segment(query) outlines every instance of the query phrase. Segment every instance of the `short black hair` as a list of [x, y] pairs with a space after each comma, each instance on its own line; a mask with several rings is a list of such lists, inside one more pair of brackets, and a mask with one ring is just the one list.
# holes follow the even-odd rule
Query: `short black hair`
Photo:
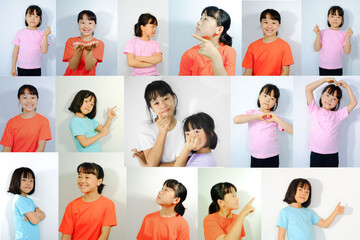
[[91, 97], [94, 98], [94, 105], [92, 111], [86, 115], [88, 118], [93, 119], [96, 115], [96, 106], [97, 100], [96, 95], [92, 92], [88, 90], [80, 90], [75, 96], [69, 108], [67, 109], [74, 113], [80, 113], [81, 111], [80, 109], [83, 104], [85, 98]]
[[[96, 25], [97, 23], [97, 19], [95, 13], [89, 10], [85, 10], [81, 11], [78, 15], [77, 20], [78, 24], [80, 20], [84, 18], [83, 17], [85, 14], [89, 19], [90, 20], [94, 21]], [[94, 32], [92, 32], [92, 35], [94, 35]]]
[[[275, 111], [277, 109], [278, 105], [278, 101], [280, 97], [280, 91], [276, 85], [270, 84], [265, 84], [261, 89], [258, 96], [264, 91], [265, 94], [270, 95], [271, 95], [272, 92], [274, 92], [274, 97], [276, 100], [275, 105], [269, 110], [271, 111]], [[258, 97], [257, 101], [257, 105], [260, 109], [260, 102]]]
[[[104, 179], [104, 172], [101, 166], [95, 163], [84, 162], [77, 167], [77, 173], [80, 174], [80, 173], [91, 174], [95, 175], [97, 178], [98, 179]], [[102, 183], [98, 186], [97, 190], [100, 195], [105, 185]]]
[[[25, 13], [25, 17], [28, 13], [33, 15], [36, 10], [36, 14], [40, 17], [40, 20], [37, 26], [35, 27], [39, 27], [41, 25], [42, 21], [42, 11], [40, 7], [36, 5], [31, 5], [26, 9]], [[28, 24], [25, 18], [25, 26], [28, 26]]]
[[266, 9], [263, 11], [262, 12], [260, 16], [260, 21], [261, 23], [262, 19], [266, 19], [266, 15], [269, 14], [272, 20], [277, 20], [281, 25], [281, 17], [279, 13], [279, 12], [274, 9]]
[[[217, 145], [218, 139], [217, 135], [214, 130], [215, 128], [214, 120], [207, 114], [203, 112], [198, 112], [200, 113], [194, 114], [192, 115], [183, 120], [183, 130], [185, 135], [185, 132], [190, 131], [189, 125], [190, 125], [192, 129], [203, 129], [206, 135], [207, 141], [205, 147], [209, 147], [211, 149], [215, 149]], [[186, 139], [186, 134], [185, 137]]]
[[[328, 11], [328, 15], [326, 16], [329, 16], [331, 14], [335, 15], [337, 11], [339, 15], [340, 16], [342, 17], [342, 23], [338, 26], [341, 27], [342, 27], [344, 22], [344, 13], [343, 9], [339, 6], [332, 6]], [[328, 27], [331, 27], [331, 25], [327, 19], [327, 23]]]
[[[342, 91], [340, 87], [333, 84], [330, 84], [324, 88], [321, 95], [326, 92], [327, 92], [331, 95], [336, 97], [338, 99], [338, 103], [337, 104], [331, 111], [335, 111], [339, 109], [340, 105], [340, 103], [342, 96]], [[319, 106], [322, 107], [321, 97], [320, 96], [319, 102]]]
[[307, 180], [302, 178], [298, 178], [293, 180], [292, 181], [287, 190], [285, 197], [283, 201], [289, 204], [294, 203], [296, 203], [295, 197], [297, 190], [298, 187], [303, 188], [305, 188], [307, 185], [309, 189], [309, 196], [307, 201], [303, 203], [302, 202], [302, 207], [306, 208], [307, 207], [310, 205], [311, 201], [311, 192], [312, 194], [311, 186], [310, 182]]
[[175, 206], [175, 209], [174, 209], [177, 214], [178, 215], [183, 216], [184, 212], [185, 212], [185, 208], [182, 203], [186, 198], [187, 194], [187, 190], [185, 186], [180, 182], [174, 179], [169, 179], [165, 181], [163, 185], [164, 186], [171, 188], [175, 191], [175, 196], [180, 198], [180, 199], [179, 203]]
[[17, 95], [18, 99], [20, 99], [20, 95], [24, 94], [26, 89], [28, 89], [31, 95], [36, 95], [38, 99], [39, 97], [39, 95], [37, 90], [34, 86], [26, 84], [22, 86], [18, 89], [18, 91]]
[[236, 193], [237, 191], [236, 187], [232, 183], [226, 182], [222, 182], [215, 184], [211, 189], [211, 193], [210, 191], [212, 202], [209, 207], [209, 214], [215, 213], [220, 211], [220, 206], [219, 208], [218, 200], [224, 200], [224, 198], [226, 194], [231, 193], [231, 190], [234, 189]]
[[156, 18], [156, 17], [149, 13], [144, 13], [139, 16], [138, 21], [134, 26], [134, 35], [138, 37], [142, 37], [142, 33], [141, 26], [145, 26], [147, 24], [153, 24], [157, 26], [158, 26], [158, 22]]
[[29, 168], [26, 167], [16, 168], [12, 175], [9, 187], [8, 192], [14, 194], [21, 194], [20, 186], [21, 184], [21, 179], [22, 177], [27, 178], [31, 178], [32, 176], [34, 184], [33, 185], [33, 189], [26, 195], [30, 195], [34, 193], [35, 191], [35, 175], [33, 171]]

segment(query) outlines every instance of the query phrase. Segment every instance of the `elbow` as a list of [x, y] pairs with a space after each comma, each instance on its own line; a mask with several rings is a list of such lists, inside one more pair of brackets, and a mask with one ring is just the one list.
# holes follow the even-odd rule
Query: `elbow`
[[234, 124], [238, 124], [237, 117], [237, 116], [233, 118], [233, 122]]
[[44, 54], [46, 54], [48, 50], [46, 49], [47, 50], [42, 50], [40, 51]]
[[153, 162], [151, 162], [147, 161], [148, 167], [158, 167], [158, 164], [156, 164]]

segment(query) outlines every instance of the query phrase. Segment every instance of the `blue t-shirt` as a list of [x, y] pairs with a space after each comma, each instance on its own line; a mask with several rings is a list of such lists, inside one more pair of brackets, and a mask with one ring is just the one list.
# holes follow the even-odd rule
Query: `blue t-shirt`
[[281, 210], [279, 218], [276, 226], [286, 229], [288, 238], [290, 240], [313, 240], [314, 236], [313, 232], [312, 225], [315, 225], [319, 220], [320, 222], [320, 217], [315, 214], [312, 210], [305, 208], [295, 208], [289, 206]]
[[23, 219], [25, 218], [25, 214], [29, 212], [35, 212], [35, 208], [37, 207], [34, 202], [30, 198], [24, 197], [20, 195], [15, 195], [13, 202], [14, 223], [15, 227], [15, 240], [40, 240], [40, 235], [39, 226], [35, 225], [30, 222], [27, 222]]
[[86, 147], [83, 147], [77, 139], [76, 136], [81, 135], [85, 135], [86, 137], [87, 138], [92, 137], [98, 134], [95, 129], [96, 129], [99, 124], [95, 119], [91, 119], [87, 117], [83, 118], [78, 117], [74, 116], [71, 120], [69, 126], [69, 127], [74, 138], [76, 143], [76, 147], [78, 152], [102, 152], [101, 145], [100, 147], [100, 142], [98, 141]]

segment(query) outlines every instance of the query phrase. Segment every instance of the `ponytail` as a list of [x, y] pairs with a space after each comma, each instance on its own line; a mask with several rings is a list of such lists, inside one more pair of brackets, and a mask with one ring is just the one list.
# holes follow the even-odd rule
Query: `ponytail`
[[182, 201], [178, 203], [175, 207], [175, 209], [174, 209], [177, 214], [178, 215], [183, 216], [185, 212], [185, 208], [182, 203]]
[[220, 37], [219, 42], [220, 42], [226, 45], [231, 46], [232, 46], [232, 37], [225, 32], [224, 31]]
[[145, 26], [147, 24], [153, 24], [157, 26], [158, 26], [157, 18], [149, 13], [144, 13], [139, 16], [138, 21], [134, 26], [134, 35], [137, 37], [142, 37], [142, 33], [141, 26]]
[[218, 203], [213, 201], [210, 205], [209, 208], [209, 214], [215, 213], [219, 211], [220, 209]]
[[211, 192], [210, 192], [212, 200], [212, 202], [209, 207], [209, 214], [219, 212], [220, 208], [217, 201], [220, 199], [220, 200], [224, 200], [224, 198], [227, 193], [231, 193], [231, 192], [233, 188], [236, 192], [237, 191], [236, 187], [232, 184], [228, 182], [223, 182], [215, 184], [211, 189]]
[[141, 37], [142, 35], [142, 31], [140, 27], [139, 23], [136, 23], [134, 26], [134, 35], [138, 37]]
[[186, 198], [187, 194], [187, 190], [185, 186], [180, 182], [174, 179], [169, 179], [165, 181], [163, 185], [164, 186], [171, 188], [175, 191], [175, 196], [180, 198], [180, 200], [178, 204], [176, 205], [174, 209], [177, 214], [178, 215], [183, 216], [183, 215], [185, 212], [185, 208], [182, 203]]

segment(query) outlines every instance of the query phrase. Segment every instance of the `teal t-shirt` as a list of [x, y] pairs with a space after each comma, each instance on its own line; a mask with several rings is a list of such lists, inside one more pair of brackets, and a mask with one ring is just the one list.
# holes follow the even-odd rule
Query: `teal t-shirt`
[[40, 240], [40, 235], [39, 226], [35, 225], [30, 222], [27, 222], [23, 219], [25, 218], [25, 214], [29, 212], [35, 212], [35, 208], [37, 207], [34, 202], [30, 198], [24, 197], [20, 195], [15, 195], [13, 202], [14, 223], [15, 227], [15, 240]]
[[312, 225], [315, 225], [319, 220], [320, 222], [320, 217], [315, 214], [312, 210], [305, 208], [295, 208], [289, 206], [281, 210], [279, 218], [276, 226], [286, 229], [288, 238], [290, 240], [314, 240], [314, 235]]
[[87, 117], [83, 118], [78, 117], [74, 116], [71, 120], [69, 125], [72, 135], [74, 138], [76, 143], [76, 147], [78, 152], [102, 152], [101, 145], [100, 147], [100, 142], [98, 141], [86, 147], [83, 147], [77, 139], [76, 136], [81, 135], [85, 135], [87, 139], [88, 137], [92, 137], [98, 134], [95, 129], [96, 129], [99, 124], [95, 119], [91, 119]]

